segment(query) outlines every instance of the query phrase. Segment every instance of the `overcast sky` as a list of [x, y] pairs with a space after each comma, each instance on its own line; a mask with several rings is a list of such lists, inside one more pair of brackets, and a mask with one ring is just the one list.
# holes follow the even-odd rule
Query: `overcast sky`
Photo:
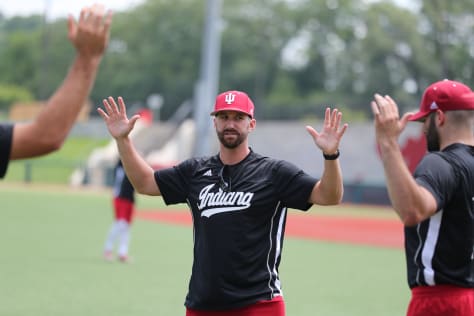
[[[65, 17], [70, 13], [77, 17], [82, 7], [86, 5], [90, 5], [97, 2], [104, 4], [106, 8], [108, 8], [117, 11], [125, 10], [144, 2], [146, 0], [0, 0], [0, 12], [4, 15], [8, 17], [16, 15], [20, 15], [43, 14], [48, 7], [48, 18], [53, 19], [60, 17]], [[400, 4], [410, 7], [412, 4], [412, 0], [393, 0]], [[368, 1], [378, 1], [376, 0], [365, 0]]]
[[145, 1], [143, 0], [0, 0], [0, 13], [8, 17], [19, 15], [43, 14], [48, 7], [48, 17], [54, 19], [60, 17], [67, 17], [68, 14], [72, 14], [77, 17], [82, 7], [96, 3], [104, 4], [105, 7], [114, 11], [119, 11], [131, 8], [132, 7]]

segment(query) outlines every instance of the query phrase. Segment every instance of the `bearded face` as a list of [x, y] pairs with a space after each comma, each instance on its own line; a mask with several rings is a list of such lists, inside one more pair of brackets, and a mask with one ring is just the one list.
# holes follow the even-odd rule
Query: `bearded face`
[[232, 149], [237, 147], [241, 144], [243, 143], [247, 136], [247, 134], [246, 133], [242, 133], [234, 129], [225, 129], [221, 131], [217, 131], [217, 135], [219, 140], [223, 146], [229, 149]]
[[243, 113], [234, 111], [222, 111], [217, 114], [215, 118], [215, 123], [216, 131], [218, 138], [220, 142], [225, 148], [232, 149], [236, 148], [240, 145], [245, 142], [248, 136], [249, 132], [249, 127], [251, 123], [249, 116]]

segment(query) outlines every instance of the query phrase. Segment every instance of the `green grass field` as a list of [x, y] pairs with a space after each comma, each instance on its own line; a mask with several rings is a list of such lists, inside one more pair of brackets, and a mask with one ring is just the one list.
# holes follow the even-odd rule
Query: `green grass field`
[[[107, 190], [80, 191], [55, 187], [24, 186], [0, 182], [0, 199], [2, 203], [2, 220], [0, 224], [0, 315], [16, 316], [39, 315], [50, 316], [61, 315], [76, 316], [185, 315], [183, 303], [191, 266], [192, 228], [137, 220], [133, 225], [131, 249], [132, 264], [109, 263], [102, 260], [102, 248], [104, 239], [112, 219], [111, 192]], [[286, 237], [280, 269], [288, 316], [363, 316], [372, 315], [395, 316], [404, 315], [409, 297], [409, 290], [406, 284], [404, 255], [402, 250], [338, 244], [295, 239]], [[137, 208], [159, 208], [163, 206], [160, 198], [153, 198], [138, 196]], [[341, 207], [340, 213], [355, 211]]]
[[82, 166], [86, 161], [93, 149], [106, 145], [111, 140], [107, 139], [96, 139], [85, 137], [68, 137], [63, 146], [60, 150], [48, 155], [34, 158], [33, 159], [17, 160], [10, 162], [4, 182], [14, 182], [23, 181], [58, 184], [68, 184], [70, 180], [71, 175], [75, 169]]

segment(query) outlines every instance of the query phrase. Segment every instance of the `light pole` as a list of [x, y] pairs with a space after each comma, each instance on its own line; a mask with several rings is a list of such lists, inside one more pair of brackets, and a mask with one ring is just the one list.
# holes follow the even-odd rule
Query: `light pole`
[[217, 93], [218, 89], [220, 62], [220, 51], [221, 23], [220, 19], [221, 5], [221, 0], [207, 0], [206, 7], [206, 15], [202, 45], [202, 50], [200, 69], [200, 77], [195, 87], [194, 96], [194, 118], [196, 126], [194, 156], [201, 156], [209, 154], [210, 150], [210, 140], [211, 120], [209, 115], [212, 111], [213, 101]]

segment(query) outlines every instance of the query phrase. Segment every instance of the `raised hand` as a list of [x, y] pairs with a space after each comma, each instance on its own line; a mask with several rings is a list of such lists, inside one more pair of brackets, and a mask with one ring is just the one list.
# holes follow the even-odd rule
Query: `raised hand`
[[398, 107], [394, 100], [388, 95], [384, 96], [378, 94], [374, 94], [374, 99], [371, 103], [372, 111], [374, 115], [374, 121], [376, 133], [377, 140], [379, 141], [383, 139], [397, 139], [406, 126], [409, 118], [413, 113], [410, 112], [405, 114], [400, 120], [399, 116], [399, 112]]
[[78, 23], [70, 14], [68, 21], [68, 37], [76, 49], [79, 55], [89, 58], [98, 57], [102, 56], [108, 44], [110, 34], [109, 31], [112, 20], [112, 14], [111, 10], [106, 13], [103, 5], [95, 4], [90, 7], [84, 7], [81, 11]]
[[126, 112], [126, 106], [122, 97], [118, 97], [118, 106], [113, 97], [108, 97], [108, 99], [104, 99], [103, 103], [105, 111], [101, 108], [96, 109], [105, 122], [109, 132], [114, 139], [124, 138], [128, 137], [134, 126], [136, 122], [140, 117], [138, 114], [133, 116], [132, 118], [128, 119]]
[[306, 126], [308, 133], [312, 136], [315, 143], [317, 147], [321, 149], [324, 153], [330, 155], [336, 153], [339, 147], [340, 141], [348, 126], [348, 124], [341, 125], [342, 114], [338, 109], [333, 109], [331, 113], [331, 108], [326, 108], [324, 121], [323, 128], [321, 132], [317, 132], [314, 128], [310, 126]]

